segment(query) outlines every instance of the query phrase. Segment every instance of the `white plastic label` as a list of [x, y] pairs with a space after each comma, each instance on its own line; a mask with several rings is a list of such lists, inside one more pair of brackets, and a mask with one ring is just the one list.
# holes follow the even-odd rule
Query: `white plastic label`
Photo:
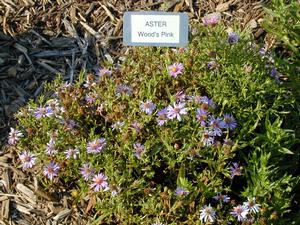
[[123, 33], [123, 41], [125, 45], [138, 46], [186, 46], [188, 43], [188, 17], [186, 13], [179, 13], [161, 12], [151, 11], [149, 12], [127, 12], [124, 14]]
[[131, 36], [131, 41], [138, 43], [148, 42], [157, 43], [179, 43], [179, 37], [180, 19], [178, 15], [131, 15], [131, 27], [132, 25], [131, 31], [132, 35]]

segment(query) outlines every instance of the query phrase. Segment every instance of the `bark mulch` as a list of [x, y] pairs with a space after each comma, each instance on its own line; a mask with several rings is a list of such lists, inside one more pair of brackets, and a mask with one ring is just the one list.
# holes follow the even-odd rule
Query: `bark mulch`
[[83, 69], [89, 72], [94, 72], [101, 64], [102, 60], [108, 60], [114, 63], [119, 63], [130, 48], [122, 46], [122, 19], [125, 11], [154, 10], [176, 12], [187, 12], [191, 23], [198, 23], [206, 13], [220, 12], [225, 23], [230, 26], [234, 21], [243, 29], [249, 27], [257, 39], [263, 37], [265, 33], [259, 24], [264, 14], [263, 8], [270, 0], [255, 1], [251, 0], [210, 0], [206, 1], [200, 0], [144, 0], [136, 1], [104, 0], [100, 1], [82, 0], [75, 1], [69, 0], [0, 0], [0, 72], [0, 148], [3, 144], [0, 154], [0, 224], [87, 224], [91, 215], [87, 213], [89, 205], [84, 201], [78, 206], [74, 203], [70, 194], [64, 187], [59, 187], [54, 191], [45, 192], [34, 173], [26, 173], [18, 168], [18, 163], [14, 149], [4, 146], [9, 129], [14, 123], [14, 113], [30, 99], [36, 100], [47, 81], [53, 80], [58, 74], [62, 75], [65, 81], [72, 82], [76, 79], [76, 74]]

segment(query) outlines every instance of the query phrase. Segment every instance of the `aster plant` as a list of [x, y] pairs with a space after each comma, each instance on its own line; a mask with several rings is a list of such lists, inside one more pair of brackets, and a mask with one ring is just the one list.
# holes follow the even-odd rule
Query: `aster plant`
[[[51, 190], [60, 185], [66, 185], [79, 193], [73, 200], [74, 204], [90, 199], [89, 206], [97, 224], [238, 224], [244, 223], [255, 224], [266, 219], [271, 224], [276, 224], [270, 216], [275, 211], [285, 215], [290, 210], [291, 192], [297, 179], [276, 169], [281, 158], [293, 153], [290, 149], [296, 141], [295, 134], [291, 129], [284, 129], [283, 123], [290, 114], [286, 111], [293, 103], [292, 96], [269, 75], [269, 68], [265, 64], [268, 59], [260, 55], [259, 50], [248, 44], [250, 40], [243, 36], [241, 32], [227, 34], [221, 23], [219, 14], [205, 16], [202, 26], [197, 27], [197, 36], [192, 37], [190, 46], [185, 49], [174, 50], [165, 48], [140, 48], [133, 50], [123, 63], [117, 68], [106, 61], [95, 74], [80, 73], [75, 83], [64, 83], [61, 78], [45, 87], [46, 95], [39, 98], [36, 102], [32, 101], [18, 113], [18, 127], [11, 130], [8, 141], [11, 148], [19, 154], [18, 166], [25, 172], [34, 171], [47, 190]], [[245, 71], [245, 65], [252, 65], [251, 73]]]

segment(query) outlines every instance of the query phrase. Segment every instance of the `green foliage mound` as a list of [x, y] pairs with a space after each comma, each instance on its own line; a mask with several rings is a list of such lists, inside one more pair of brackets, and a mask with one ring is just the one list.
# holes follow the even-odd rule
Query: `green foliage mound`
[[[138, 48], [127, 55], [124, 63], [119, 67], [107, 64], [95, 75], [82, 73], [75, 84], [66, 84], [59, 80], [48, 86], [48, 92], [36, 103], [32, 102], [18, 113], [19, 125], [17, 130], [12, 130], [9, 141], [13, 145], [20, 156], [20, 166], [26, 171], [36, 172], [46, 189], [52, 191], [61, 186], [73, 191], [74, 203], [83, 199], [88, 200], [95, 214], [95, 224], [229, 224], [286, 224], [286, 215], [291, 209], [292, 191], [297, 181], [293, 168], [297, 167], [299, 154], [294, 148], [297, 141], [293, 127], [294, 100], [292, 95], [276, 77], [269, 75], [272, 70], [265, 55], [261, 55], [247, 34], [227, 33], [222, 25], [197, 27], [187, 49], [149, 48]], [[289, 159], [289, 166], [283, 163]]]

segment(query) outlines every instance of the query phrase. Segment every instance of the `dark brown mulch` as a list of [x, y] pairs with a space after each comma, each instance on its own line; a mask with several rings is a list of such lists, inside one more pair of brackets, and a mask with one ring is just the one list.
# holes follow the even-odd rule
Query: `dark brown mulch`
[[[157, 10], [162, 11], [187, 12], [191, 23], [198, 23], [205, 14], [217, 11], [221, 13], [223, 21], [230, 26], [234, 22], [242, 28], [250, 27], [255, 37], [259, 38], [265, 33], [259, 24], [263, 14], [263, 6], [269, 2], [268, 0], [255, 1], [251, 0], [211, 0], [207, 1], [199, 0], [171, 0], [167, 1], [151, 0], [132, 1], [106, 0], [101, 1], [81, 0], [76, 1], [66, 0], [45, 0], [41, 1], [33, 0], [0, 0], [0, 22], [2, 29], [0, 33], [0, 148], [6, 141], [6, 136], [14, 121], [13, 114], [30, 99], [36, 100], [43, 89], [45, 82], [53, 80], [59, 72], [66, 81], [72, 82], [80, 70], [84, 69], [89, 72], [94, 72], [101, 64], [104, 59], [117, 64], [128, 49], [122, 45], [122, 20], [124, 11]], [[0, 159], [0, 206], [1, 210], [0, 217], [0, 223], [23, 224], [87, 224], [86, 214], [78, 208], [73, 206], [70, 196], [63, 194], [55, 199], [42, 192], [39, 183], [33, 174], [25, 174], [19, 169], [14, 166], [17, 165], [15, 151], [4, 146]], [[87, 207], [84, 203], [81, 208]]]

